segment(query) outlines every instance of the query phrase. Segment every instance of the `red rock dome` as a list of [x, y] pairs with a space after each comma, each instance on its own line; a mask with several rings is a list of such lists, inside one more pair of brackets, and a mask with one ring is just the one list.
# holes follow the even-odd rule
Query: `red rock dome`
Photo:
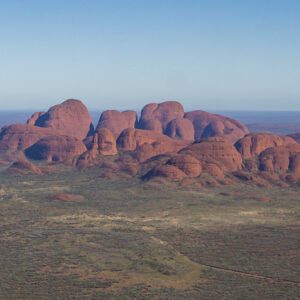
[[[91, 118], [87, 109], [85, 105], [79, 100], [69, 99], [60, 104], [56, 105], [52, 107], [45, 113], [40, 115], [36, 120], [34, 124], [36, 126], [54, 129], [54, 130], [59, 131], [61, 135], [65, 135], [75, 137], [82, 140], [90, 133], [92, 127], [91, 122]], [[32, 122], [29, 118], [29, 122], [32, 123]]]

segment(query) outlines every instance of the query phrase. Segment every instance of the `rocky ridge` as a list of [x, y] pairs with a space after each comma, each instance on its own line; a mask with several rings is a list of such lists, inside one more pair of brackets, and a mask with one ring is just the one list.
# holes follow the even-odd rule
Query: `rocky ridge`
[[300, 153], [299, 134], [288, 136], [282, 136], [266, 133], [249, 133], [246, 126], [237, 121], [224, 116], [213, 114], [199, 110], [185, 113], [183, 106], [178, 102], [174, 101], [147, 104], [142, 110], [140, 119], [135, 111], [123, 111], [109, 110], [102, 113], [94, 130], [89, 113], [84, 104], [78, 100], [70, 99], [52, 107], [46, 112], [36, 112], [27, 120], [26, 124], [11, 124], [0, 129], [0, 160], [14, 163], [7, 169], [43, 175], [39, 167], [35, 165], [35, 161], [54, 164], [66, 164], [75, 168], [98, 168], [104, 178], [114, 178], [123, 174], [130, 177], [138, 177], [144, 180], [151, 180], [155, 178], [162, 178], [169, 181], [188, 182], [188, 178], [198, 181], [202, 184], [229, 184], [240, 181], [258, 184], [300, 184]]

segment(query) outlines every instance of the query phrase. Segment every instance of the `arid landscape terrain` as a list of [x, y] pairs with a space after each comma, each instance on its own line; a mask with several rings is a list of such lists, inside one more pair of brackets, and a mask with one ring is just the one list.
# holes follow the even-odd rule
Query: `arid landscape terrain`
[[25, 124], [5, 125], [0, 132], [0, 215], [0, 299], [300, 299], [300, 211], [299, 207], [300, 153], [299, 137], [297, 133], [287, 136], [268, 133], [251, 133], [247, 127], [234, 119], [201, 111], [185, 112], [181, 104], [174, 101], [145, 105], [139, 118], [134, 111], [104, 111], [94, 129], [89, 113], [83, 103], [77, 100], [68, 100], [43, 112], [34, 113]]
[[275, 1], [173, 0], [70, 0], [30, 1], [10, 0], [0, 2], [0, 265], [0, 300], [300, 300], [300, 0]]
[[259, 187], [244, 184], [201, 188], [197, 185], [186, 187], [173, 183], [144, 182], [126, 177], [114, 181], [102, 177], [102, 171], [96, 168], [74, 172], [71, 168], [52, 175], [20, 175], [1, 172], [0, 203], [1, 224], [0, 239], [0, 291], [1, 299], [70, 299], [97, 299], [298, 299], [300, 294], [299, 269], [300, 262], [299, 243], [300, 224], [299, 219], [299, 188]]

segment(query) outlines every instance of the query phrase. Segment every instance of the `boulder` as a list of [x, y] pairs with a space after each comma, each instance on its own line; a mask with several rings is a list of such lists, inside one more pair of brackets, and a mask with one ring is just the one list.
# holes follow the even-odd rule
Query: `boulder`
[[195, 140], [197, 141], [201, 139], [210, 137], [221, 136], [226, 138], [233, 143], [234, 143], [248, 133], [248, 130], [246, 126], [239, 122], [230, 118], [223, 116], [206, 112], [204, 111], [199, 110], [185, 113], [184, 117], [192, 122], [194, 126], [195, 134]]
[[192, 177], [196, 177], [200, 176], [202, 169], [202, 167], [200, 161], [198, 160], [193, 156], [188, 154], [186, 155], [182, 154], [178, 154], [167, 161], [167, 164], [175, 166], [186, 174], [187, 176]]
[[95, 152], [96, 150], [97, 154], [98, 154], [106, 156], [107, 155], [116, 155], [117, 153], [116, 140], [114, 136], [110, 130], [106, 128], [99, 128], [95, 133], [92, 147], [91, 151]]
[[53, 129], [57, 131], [62, 135], [64, 135], [78, 138], [79, 140], [83, 140], [93, 130], [92, 127], [91, 118], [87, 109], [85, 105], [81, 101], [73, 99], [69, 99], [60, 104], [56, 105], [52, 107], [45, 113], [41, 115], [37, 119], [34, 124], [36, 126]]
[[116, 110], [107, 110], [102, 113], [97, 126], [96, 129], [97, 130], [101, 128], [106, 128], [110, 130], [116, 138], [118, 138], [120, 134], [124, 129], [129, 128], [134, 128], [137, 122], [137, 113], [134, 111], [128, 111], [120, 112]]
[[296, 174], [300, 173], [300, 144], [290, 144], [286, 145], [269, 148], [263, 151], [259, 156], [260, 170], [270, 172], [291, 172]]
[[7, 151], [12, 152], [17, 151], [21, 151], [27, 148], [35, 143], [43, 137], [49, 136], [57, 133], [56, 131], [47, 128], [43, 128], [25, 124], [15, 124], [3, 127], [0, 132], [0, 152], [4, 152]]
[[74, 137], [66, 136], [48, 136], [41, 139], [31, 146], [25, 150], [25, 155], [29, 158], [35, 160], [43, 160], [57, 162], [61, 162], [70, 161], [77, 156], [83, 153], [87, 150], [84, 144], [78, 139]]
[[125, 151], [135, 151], [134, 156], [139, 162], [143, 162], [150, 158], [161, 154], [177, 152], [181, 149], [185, 147], [190, 144], [190, 142], [181, 140], [176, 140], [152, 130], [130, 129], [125, 129], [121, 134], [117, 141], [117, 144], [120, 150]]
[[77, 167], [83, 168], [92, 166], [100, 164], [99, 156], [112, 156], [117, 154], [116, 142], [115, 138], [108, 128], [99, 128], [94, 134], [93, 136], [85, 140], [85, 144], [89, 151], [86, 151], [80, 155], [75, 163]]
[[26, 124], [30, 125], [35, 126], [35, 124], [38, 118], [46, 113], [44, 112], [36, 112], [32, 114], [30, 118], [26, 121]]
[[230, 172], [235, 171], [242, 168], [243, 164], [241, 155], [229, 141], [226, 138], [217, 137], [213, 138], [210, 138], [206, 140], [195, 143], [183, 149], [180, 153], [185, 154], [191, 154], [200, 161], [202, 165], [211, 164], [216, 164], [224, 171]]
[[296, 143], [296, 141], [290, 137], [286, 136], [279, 136], [274, 134], [268, 133], [250, 133], [238, 141], [235, 145], [236, 148], [240, 153], [244, 159], [250, 159], [257, 156], [267, 148]]
[[141, 163], [145, 162], [149, 159], [166, 153], [170, 153], [174, 152], [174, 148], [172, 144], [166, 144], [158, 142], [156, 142], [149, 144], [150, 143], [145, 143], [140, 146], [137, 147], [133, 154], [132, 154], [135, 159]]
[[167, 101], [162, 103], [156, 104], [158, 103], [151, 103], [146, 105], [142, 110], [140, 119], [138, 124], [138, 128], [143, 129], [156, 131], [163, 134], [169, 122], [177, 118], [182, 118], [184, 114], [184, 110], [182, 105], [178, 102], [174, 101]]
[[144, 144], [150, 144], [157, 143], [162, 144], [169, 148], [169, 145], [172, 145], [173, 148], [179, 149], [191, 143], [187, 141], [174, 140], [167, 136], [151, 130], [131, 129], [128, 128], [123, 131], [117, 140], [117, 144], [120, 149], [124, 151], [133, 151]]
[[176, 118], [168, 123], [164, 133], [170, 137], [173, 138], [193, 141], [194, 139], [194, 135], [195, 135], [193, 123], [190, 120], [182, 118]]

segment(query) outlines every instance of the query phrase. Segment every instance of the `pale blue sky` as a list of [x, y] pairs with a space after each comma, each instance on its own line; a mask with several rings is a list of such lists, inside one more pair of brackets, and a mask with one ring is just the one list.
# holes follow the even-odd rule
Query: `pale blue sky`
[[29, 0], [24, 1], [0, 0], [0, 109], [44, 109], [67, 98], [82, 99], [89, 108], [100, 110], [110, 108], [140, 108], [146, 103], [175, 99], [181, 101], [188, 110], [198, 108], [204, 109], [271, 110], [300, 110], [300, 1], [282, 0], [248, 0], [232, 1], [202, 0], [106, 0], [67, 0], [63, 1]]

